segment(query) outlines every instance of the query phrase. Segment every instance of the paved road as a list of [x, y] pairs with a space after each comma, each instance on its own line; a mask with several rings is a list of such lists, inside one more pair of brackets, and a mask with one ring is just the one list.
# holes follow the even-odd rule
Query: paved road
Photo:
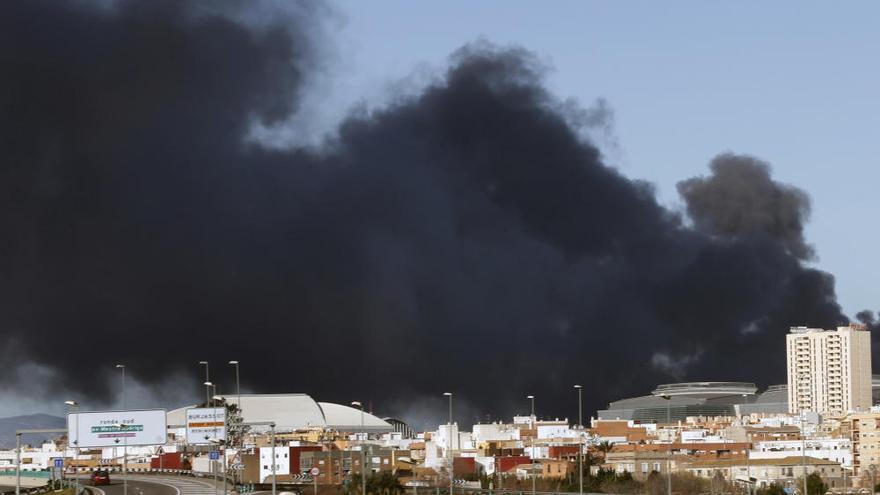
[[[129, 479], [127, 489], [128, 495], [177, 495], [176, 489], [170, 486], [146, 481], [137, 481]], [[86, 485], [89, 491], [94, 495], [124, 495], [124, 486], [120, 477], [112, 479], [112, 484], [93, 487], [88, 482]]]
[[[184, 477], [146, 476], [128, 475], [128, 495], [216, 495], [213, 483], [197, 479]], [[94, 487], [88, 486], [93, 495], [124, 495], [124, 488], [121, 475], [111, 476], [113, 482], [109, 485]], [[218, 493], [222, 494], [222, 486]], [[85, 485], [91, 485], [87, 481]]]

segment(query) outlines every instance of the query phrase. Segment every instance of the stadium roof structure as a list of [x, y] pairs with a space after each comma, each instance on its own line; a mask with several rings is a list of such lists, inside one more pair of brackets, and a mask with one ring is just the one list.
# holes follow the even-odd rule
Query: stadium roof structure
[[[274, 422], [278, 431], [290, 431], [302, 429], [317, 428], [355, 433], [381, 433], [393, 431], [394, 427], [389, 423], [376, 416], [352, 407], [333, 403], [315, 401], [312, 397], [306, 394], [289, 393], [291, 394], [244, 394], [240, 396], [242, 414], [244, 422]], [[186, 410], [196, 406], [188, 406], [169, 411], [167, 417], [168, 425], [182, 427], [186, 422]], [[229, 404], [237, 404], [239, 399], [237, 395], [221, 395]]]

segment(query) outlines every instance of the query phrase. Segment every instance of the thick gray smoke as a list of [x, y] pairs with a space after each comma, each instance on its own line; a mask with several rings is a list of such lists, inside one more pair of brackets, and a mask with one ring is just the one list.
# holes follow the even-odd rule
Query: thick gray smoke
[[0, 3], [0, 153], [0, 328], [7, 343], [5, 363], [24, 362], [53, 372], [49, 391], [74, 391], [94, 405], [111, 402], [116, 389], [112, 365], [121, 360], [141, 383], [159, 386], [178, 373], [190, 375], [194, 401], [199, 397], [200, 359], [214, 362], [214, 380], [231, 392], [231, 371], [218, 364], [240, 359], [246, 388], [264, 392], [304, 391], [328, 401], [368, 400], [379, 413], [419, 409], [410, 402], [452, 390], [482, 419], [525, 411], [524, 394], [537, 394], [539, 414], [574, 415], [574, 383], [584, 384], [587, 410], [671, 379], [784, 381], [784, 335], [791, 324], [832, 325], [845, 319], [836, 303], [832, 276], [802, 264], [811, 252], [801, 233], [808, 206], [804, 193], [771, 180], [768, 166], [745, 156], [723, 155], [713, 162], [710, 176], [683, 182], [681, 189], [694, 229], [657, 203], [652, 188], [606, 166], [598, 149], [582, 137], [590, 119], [572, 119], [572, 107], [544, 89], [541, 67], [527, 51], [476, 43], [461, 48], [435, 83], [380, 110], [348, 118], [322, 152], [267, 150], [247, 140], [255, 121], [266, 125], [291, 119], [302, 102], [302, 84], [316, 68], [314, 26], [322, 24], [318, 7], [268, 16], [272, 3], [121, 2], [98, 7], [83, 3], [8, 1]]
[[678, 184], [678, 191], [686, 202], [688, 215], [694, 220], [696, 228], [707, 233], [733, 239], [752, 236], [770, 236], [784, 243], [791, 253], [801, 259], [809, 259], [814, 255], [812, 247], [807, 244], [803, 236], [804, 225], [810, 214], [810, 202], [806, 193], [800, 189], [775, 182], [770, 178], [770, 164], [753, 157], [725, 153], [711, 160], [710, 167], [713, 176], [688, 179]]

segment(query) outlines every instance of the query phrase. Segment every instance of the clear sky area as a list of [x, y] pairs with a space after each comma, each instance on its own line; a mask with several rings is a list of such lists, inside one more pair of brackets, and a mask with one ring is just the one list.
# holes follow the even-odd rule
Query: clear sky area
[[754, 155], [773, 164], [774, 177], [803, 189], [812, 197], [812, 215], [806, 236], [818, 251], [817, 266], [836, 275], [838, 298], [849, 316], [862, 309], [880, 310], [873, 281], [880, 275], [874, 252], [880, 236], [874, 223], [880, 174], [876, 151], [880, 129], [880, 29], [880, 2], [740, 2], [454, 1], [435, 2], [336, 0], [332, 73], [322, 88], [327, 105], [317, 120], [337, 118], [353, 104], [379, 105], [405, 83], [420, 80], [421, 74], [443, 69], [450, 54], [466, 43], [482, 39], [501, 45], [519, 45], [533, 52], [550, 66], [546, 85], [560, 98], [577, 98], [587, 108], [603, 97], [614, 111], [613, 137], [600, 144], [610, 164], [629, 176], [655, 183], [661, 203], [679, 209], [675, 184], [682, 179], [707, 173], [707, 162], [724, 150]]

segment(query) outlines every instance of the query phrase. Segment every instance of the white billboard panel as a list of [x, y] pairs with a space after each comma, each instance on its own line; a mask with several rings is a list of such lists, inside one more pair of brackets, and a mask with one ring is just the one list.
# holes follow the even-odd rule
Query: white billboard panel
[[203, 444], [211, 444], [225, 441], [226, 435], [225, 421], [226, 417], [226, 412], [225, 408], [195, 408], [186, 410], [186, 433], [187, 443], [196, 445]]
[[68, 431], [68, 436], [75, 445], [81, 448], [123, 446], [123, 445], [134, 446], [161, 445], [166, 442], [166, 411], [162, 409], [147, 410], [111, 411], [72, 413], [67, 415]]

